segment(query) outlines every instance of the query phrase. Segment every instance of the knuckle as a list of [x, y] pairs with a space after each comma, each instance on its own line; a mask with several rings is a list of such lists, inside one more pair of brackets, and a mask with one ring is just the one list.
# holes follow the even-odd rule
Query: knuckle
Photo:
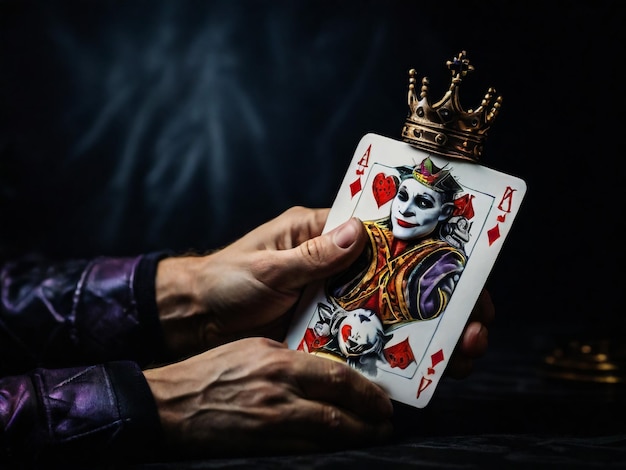
[[284, 212], [284, 216], [294, 217], [298, 218], [306, 216], [310, 209], [306, 208], [303, 206], [293, 206], [289, 208]]
[[303, 256], [311, 265], [318, 266], [322, 266], [324, 258], [323, 249], [321, 244], [321, 240], [318, 238], [313, 238], [307, 240], [299, 246]]
[[263, 257], [259, 256], [251, 256], [249, 259], [249, 263], [250, 271], [257, 274], [262, 277], [268, 273], [275, 271], [276, 264], [272, 256], [267, 256]]
[[350, 382], [349, 374], [351, 370], [343, 364], [335, 362], [329, 362], [328, 366], [327, 364], [328, 370], [326, 376], [329, 382], [329, 386], [336, 388], [345, 389]]
[[330, 405], [322, 404], [320, 411], [320, 416], [321, 422], [324, 427], [334, 429], [338, 428], [341, 424], [341, 420], [339, 411], [334, 407]]

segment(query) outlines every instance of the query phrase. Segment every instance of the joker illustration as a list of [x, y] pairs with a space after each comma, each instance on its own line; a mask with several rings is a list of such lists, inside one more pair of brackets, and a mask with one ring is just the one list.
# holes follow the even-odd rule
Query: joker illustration
[[471, 211], [466, 199], [457, 197], [462, 189], [448, 169], [438, 168], [429, 157], [414, 167], [405, 166], [397, 168], [396, 193], [391, 203], [389, 216], [382, 219], [363, 222], [370, 242], [361, 256], [349, 269], [327, 281], [326, 294], [329, 304], [318, 305], [319, 319], [313, 332], [314, 341], [307, 345], [308, 350], [321, 349], [338, 355], [354, 365], [364, 365], [368, 357], [382, 358], [384, 344], [392, 336], [386, 332], [391, 328], [410, 322], [435, 319], [443, 313], [467, 261], [463, 245], [469, 240]]

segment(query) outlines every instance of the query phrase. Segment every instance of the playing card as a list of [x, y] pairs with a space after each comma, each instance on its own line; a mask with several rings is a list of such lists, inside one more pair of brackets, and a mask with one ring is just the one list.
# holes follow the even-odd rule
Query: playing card
[[447, 158], [427, 153], [406, 143], [374, 134], [367, 134], [360, 141], [330, 212], [324, 231], [329, 231], [352, 217], [362, 219], [369, 237], [369, 243], [359, 259], [346, 271], [309, 287], [303, 294], [287, 337], [288, 347], [347, 363], [384, 388], [394, 400], [421, 408], [428, 405], [512, 224], [527, 189], [523, 180], [465, 160]]

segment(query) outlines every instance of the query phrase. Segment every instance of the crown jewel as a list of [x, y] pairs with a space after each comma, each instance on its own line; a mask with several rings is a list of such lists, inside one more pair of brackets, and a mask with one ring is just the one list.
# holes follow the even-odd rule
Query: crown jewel
[[438, 103], [431, 104], [428, 98], [429, 78], [423, 77], [419, 97], [416, 92], [416, 72], [413, 68], [409, 72], [409, 85], [408, 96], [409, 114], [402, 131], [402, 140], [419, 149], [449, 157], [470, 160], [477, 162], [482, 155], [487, 133], [501, 107], [502, 97], [498, 96], [492, 104], [495, 92], [495, 88], [489, 88], [477, 110], [463, 110], [458, 95], [458, 89], [461, 82], [474, 68], [466, 57], [466, 52], [462, 51], [458, 56], [445, 63], [452, 74], [450, 87]]

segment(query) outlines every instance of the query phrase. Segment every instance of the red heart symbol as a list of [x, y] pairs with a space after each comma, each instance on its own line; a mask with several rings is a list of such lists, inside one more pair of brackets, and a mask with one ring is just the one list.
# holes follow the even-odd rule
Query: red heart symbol
[[387, 202], [394, 198], [397, 191], [397, 178], [392, 175], [386, 177], [384, 173], [378, 173], [374, 178], [372, 188], [374, 197], [379, 208]]

